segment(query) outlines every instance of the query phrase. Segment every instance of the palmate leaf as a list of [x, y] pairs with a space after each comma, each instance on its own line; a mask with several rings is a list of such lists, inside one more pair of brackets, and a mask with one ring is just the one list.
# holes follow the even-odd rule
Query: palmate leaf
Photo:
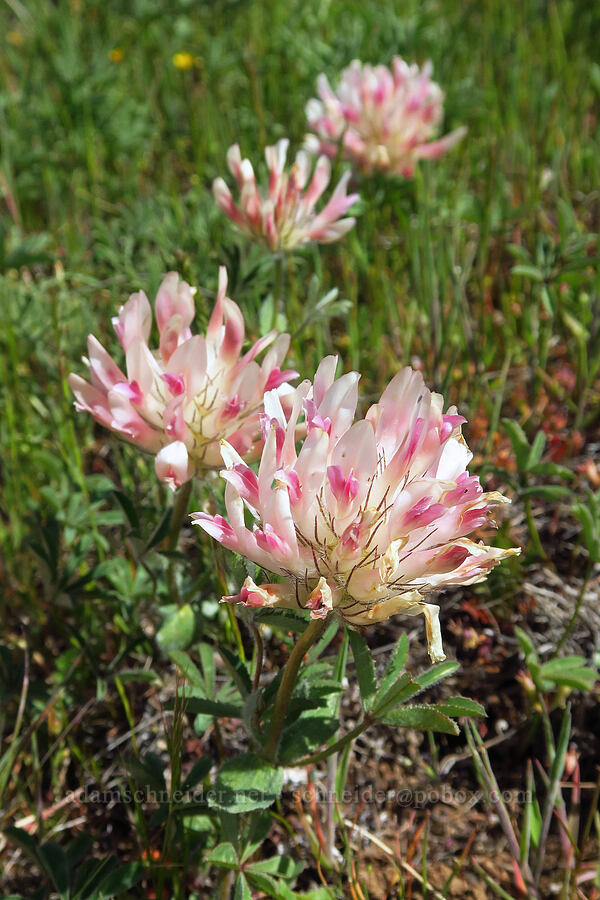
[[223, 842], [214, 847], [205, 860], [211, 864], [222, 868], [233, 869], [237, 868], [238, 862], [236, 851], [232, 844], [228, 842]]
[[339, 727], [339, 720], [336, 716], [320, 715], [316, 714], [311, 716], [302, 716], [284, 731], [281, 738], [281, 748], [279, 752], [279, 759], [283, 762], [289, 762], [307, 755], [328, 741], [334, 736]]
[[209, 796], [209, 806], [234, 814], [246, 813], [256, 809], [268, 808], [280, 796], [283, 784], [283, 769], [274, 767], [254, 754], [242, 754], [225, 762], [218, 771], [213, 788]]

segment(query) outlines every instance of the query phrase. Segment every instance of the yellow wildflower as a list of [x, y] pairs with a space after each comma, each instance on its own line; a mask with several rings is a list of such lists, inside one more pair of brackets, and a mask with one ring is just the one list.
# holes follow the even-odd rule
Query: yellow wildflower
[[193, 68], [196, 61], [194, 55], [188, 52], [179, 52], [173, 55], [173, 63], [175, 67], [181, 70], [188, 70]]

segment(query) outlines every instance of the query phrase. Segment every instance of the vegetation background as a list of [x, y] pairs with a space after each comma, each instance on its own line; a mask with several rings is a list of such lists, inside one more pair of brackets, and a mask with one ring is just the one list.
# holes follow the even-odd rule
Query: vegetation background
[[[293, 333], [291, 363], [307, 377], [325, 352], [339, 352], [344, 369], [360, 368], [364, 406], [401, 366], [412, 364], [470, 420], [465, 429], [478, 471], [513, 494], [514, 504], [495, 540], [524, 546], [524, 554], [467, 597], [472, 609], [484, 609], [509, 637], [514, 623], [528, 624], [553, 653], [579, 599], [588, 612], [568, 633], [573, 649], [591, 659], [597, 650], [597, 570], [578, 504], [593, 509], [589, 494], [598, 491], [600, 316], [597, 232], [600, 218], [598, 6], [588, 0], [419, 0], [363, 2], [352, 0], [122, 0], [6, 0], [0, 6], [0, 427], [1, 545], [0, 732], [4, 739], [0, 784], [3, 826], [25, 821], [36, 837], [84, 828], [93, 835], [97, 852], [117, 850], [121, 861], [141, 858], [145, 841], [135, 820], [76, 817], [59, 804], [70, 791], [105, 772], [126, 746], [135, 753], [137, 724], [161, 730], [160, 697], [171, 666], [156, 636], [169, 601], [163, 576], [172, 558], [164, 552], [165, 518], [171, 499], [147, 460], [74, 411], [66, 375], [80, 371], [87, 333], [93, 331], [111, 351], [117, 347], [109, 319], [132, 291], [142, 288], [152, 297], [164, 272], [173, 269], [199, 287], [197, 325], [205, 325], [220, 263], [229, 266], [229, 293], [242, 307], [252, 339], [269, 328], [273, 260], [235, 234], [212, 200], [211, 180], [226, 173], [225, 153], [234, 141], [257, 164], [266, 145], [288, 135], [295, 150], [305, 135], [304, 107], [321, 71], [331, 79], [354, 58], [387, 64], [396, 53], [411, 61], [433, 60], [435, 78], [446, 92], [444, 131], [466, 124], [469, 134], [446, 158], [422, 165], [414, 181], [363, 179], [357, 226], [343, 241], [297, 253], [288, 273], [286, 315], [279, 324]], [[244, 571], [188, 529], [182, 546], [180, 591], [195, 612], [191, 629], [233, 630], [216, 607], [223, 580], [234, 586]], [[3, 843], [7, 890], [32, 895], [42, 881]], [[467, 659], [464, 610], [454, 652]], [[531, 465], [517, 452], [524, 439], [537, 448]], [[118, 675], [142, 668], [157, 670], [142, 682]], [[334, 306], [317, 304], [334, 287], [340, 292]], [[200, 490], [194, 508], [211, 500]]]

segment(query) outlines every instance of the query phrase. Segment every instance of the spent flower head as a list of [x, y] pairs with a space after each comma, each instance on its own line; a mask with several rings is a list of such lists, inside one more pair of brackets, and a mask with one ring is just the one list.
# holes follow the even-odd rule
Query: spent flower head
[[372, 66], [355, 60], [343, 71], [336, 91], [332, 91], [326, 75], [318, 76], [317, 87], [320, 99], [311, 99], [305, 108], [311, 133], [306, 137], [306, 147], [314, 153], [325, 153], [334, 157], [341, 149], [343, 157], [350, 160], [356, 168], [366, 173], [377, 171], [411, 178], [418, 160], [436, 158], [442, 155], [461, 139], [467, 129], [461, 128], [437, 140], [432, 140], [442, 119], [444, 95], [438, 84], [431, 80], [432, 65], [428, 62], [421, 69], [415, 64], [409, 66], [401, 57], [394, 57], [391, 70], [382, 65]]
[[[233, 447], [223, 442], [226, 518], [195, 512], [193, 521], [226, 546], [285, 579], [283, 583], [256, 584], [248, 577], [239, 595], [223, 598], [253, 607], [272, 606], [309, 609], [312, 619], [333, 613], [351, 625], [369, 625], [399, 613], [424, 615], [431, 659], [444, 659], [437, 606], [428, 601], [432, 592], [449, 585], [480, 582], [500, 559], [520, 551], [492, 548], [467, 536], [486, 522], [493, 507], [509, 501], [499, 493], [484, 493], [477, 477], [466, 470], [472, 456], [460, 432], [464, 420], [453, 407], [443, 414], [443, 397], [428, 390], [420, 374], [407, 367], [397, 374], [363, 419], [354, 422], [359, 375], [352, 372], [335, 380], [336, 357], [328, 357], [321, 362], [312, 384], [306, 380], [294, 391], [288, 416], [274, 391], [266, 395], [262, 424], [265, 442], [257, 474], [245, 464]], [[298, 453], [296, 449], [297, 424], [303, 411], [306, 436]], [[247, 513], [255, 522], [248, 528]]]
[[[221, 464], [219, 442], [225, 438], [241, 457], [258, 447], [264, 392], [274, 390], [277, 394], [292, 390], [286, 382], [298, 376], [296, 372], [280, 369], [289, 345], [289, 336], [273, 331], [257, 341], [242, 357], [241, 352], [245, 332], [243, 316], [237, 304], [226, 296], [227, 276], [225, 268], [220, 267], [217, 299], [205, 335], [192, 334], [190, 326], [195, 313], [194, 290], [174, 272], [168, 273], [160, 284], [155, 303], [155, 314], [159, 335], [158, 348], [148, 346], [153, 322], [150, 304], [144, 292], [132, 294], [112, 322], [126, 357], [125, 375], [93, 335], [88, 338], [89, 383], [76, 374], [69, 375], [69, 383], [76, 397], [76, 408], [89, 412], [100, 422], [128, 441], [155, 455], [155, 468], [159, 478], [174, 488], [202, 470], [219, 468]], [[269, 346], [260, 365], [255, 358]]]
[[258, 188], [252, 164], [248, 159], [242, 159], [239, 146], [234, 144], [228, 151], [227, 162], [240, 190], [239, 207], [234, 201], [227, 185], [222, 178], [217, 178], [213, 185], [214, 197], [220, 209], [245, 233], [264, 244], [273, 252], [291, 251], [311, 241], [326, 243], [338, 240], [352, 228], [356, 220], [352, 217], [343, 218], [352, 205], [359, 199], [357, 194], [346, 194], [350, 171], [343, 175], [328, 201], [319, 213], [314, 208], [329, 184], [331, 173], [330, 161], [325, 156], [318, 158], [313, 172], [312, 157], [305, 151], [299, 151], [288, 172], [285, 167], [289, 140], [281, 139], [277, 144], [266, 148], [265, 153], [269, 175], [267, 193], [263, 194]]

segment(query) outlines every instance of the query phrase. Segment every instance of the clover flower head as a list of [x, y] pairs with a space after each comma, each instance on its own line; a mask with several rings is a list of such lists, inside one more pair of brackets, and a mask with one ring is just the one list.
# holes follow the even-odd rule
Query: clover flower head
[[289, 171], [285, 166], [289, 141], [282, 138], [276, 145], [267, 147], [265, 153], [269, 176], [266, 194], [259, 191], [250, 159], [242, 159], [239, 146], [234, 144], [228, 151], [227, 162], [240, 190], [240, 202], [236, 204], [226, 183], [222, 178], [217, 178], [213, 185], [213, 193], [218, 206], [243, 232], [264, 244], [273, 252], [291, 251], [312, 241], [327, 243], [338, 240], [354, 226], [355, 218], [343, 216], [358, 199], [358, 194], [346, 194], [350, 171], [343, 175], [328, 201], [319, 213], [314, 208], [329, 184], [331, 173], [330, 161], [324, 156], [319, 158], [312, 172], [312, 157], [305, 151], [299, 151]]
[[[205, 335], [193, 335], [190, 326], [195, 314], [194, 290], [174, 272], [168, 273], [160, 284], [155, 303], [155, 314], [159, 335], [158, 347], [150, 349], [152, 314], [150, 304], [144, 292], [132, 294], [112, 322], [125, 354], [126, 375], [92, 334], [88, 339], [89, 382], [76, 374], [69, 375], [69, 382], [76, 398], [75, 408], [91, 413], [95, 419], [126, 440], [155, 455], [155, 469], [160, 479], [175, 488], [200, 471], [219, 468], [221, 464], [219, 442], [225, 438], [241, 457], [256, 449], [260, 440], [260, 420], [265, 390], [279, 395], [292, 390], [287, 381], [298, 376], [296, 372], [280, 369], [289, 345], [289, 336], [271, 331], [241, 356], [245, 332], [243, 316], [237, 304], [226, 296], [227, 276], [225, 268], [220, 267], [217, 299]], [[268, 347], [261, 364], [255, 358]]]
[[307, 103], [306, 112], [311, 134], [307, 135], [306, 146], [311, 152], [335, 156], [341, 147], [343, 156], [351, 161], [356, 168], [367, 174], [376, 171], [412, 178], [418, 160], [436, 158], [444, 154], [462, 138], [467, 129], [460, 128], [437, 140], [433, 140], [442, 118], [444, 96], [438, 84], [431, 79], [432, 66], [427, 62], [421, 69], [415, 64], [409, 66], [401, 57], [394, 57], [391, 70], [382, 65], [373, 66], [354, 60], [342, 73], [337, 90], [333, 91], [325, 74], [320, 74], [317, 83], [319, 99], [312, 99]]
[[[503, 558], [520, 551], [493, 548], [467, 537], [487, 521], [492, 508], [509, 501], [498, 492], [484, 493], [477, 477], [466, 470], [472, 456], [460, 432], [464, 419], [452, 408], [443, 413], [443, 398], [427, 389], [420, 374], [407, 367], [398, 373], [364, 418], [354, 422], [359, 376], [354, 371], [335, 380], [336, 357], [328, 357], [321, 362], [313, 382], [304, 381], [289, 399], [290, 411], [287, 416], [276, 393], [267, 394], [262, 422], [265, 440], [257, 474], [244, 462], [234, 448], [223, 442], [226, 516], [193, 513], [193, 521], [226, 546], [285, 579], [280, 583], [257, 584], [248, 577], [238, 595], [222, 598], [252, 607], [273, 606], [308, 609], [313, 619], [333, 613], [351, 625], [369, 625], [397, 614], [424, 614], [430, 656], [435, 662], [443, 658], [438, 606], [430, 602], [430, 595], [444, 586], [477, 583]], [[297, 423], [303, 413], [306, 438], [296, 450]]]

